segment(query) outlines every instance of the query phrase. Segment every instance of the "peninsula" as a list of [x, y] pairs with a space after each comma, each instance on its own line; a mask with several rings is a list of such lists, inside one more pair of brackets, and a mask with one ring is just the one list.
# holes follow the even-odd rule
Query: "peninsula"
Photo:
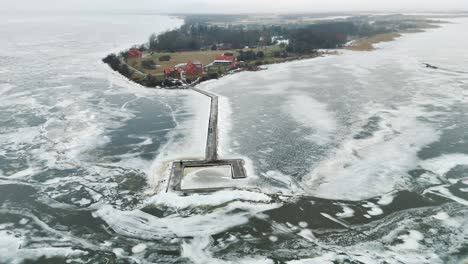
[[318, 15], [301, 15], [297, 16], [283, 15], [268, 16], [226, 15], [186, 15], [184, 25], [177, 29], [165, 32], [159, 35], [152, 34], [146, 44], [136, 45], [118, 54], [111, 54], [103, 59], [111, 68], [129, 79], [146, 87], [159, 88], [187, 88], [207, 80], [220, 78], [225, 75], [243, 71], [257, 71], [264, 65], [317, 57], [336, 52], [340, 49], [367, 51], [372, 50], [375, 43], [392, 40], [407, 32], [417, 32], [423, 29], [432, 27], [441, 22], [418, 17], [400, 15], [315, 17]]

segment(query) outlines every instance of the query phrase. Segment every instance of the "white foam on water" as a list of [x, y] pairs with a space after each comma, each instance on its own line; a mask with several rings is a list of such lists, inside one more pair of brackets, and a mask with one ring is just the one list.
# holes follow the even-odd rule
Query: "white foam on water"
[[48, 257], [46, 258], [57, 257], [66, 257], [64, 258], [85, 254], [85, 252], [80, 250], [74, 249], [71, 247], [49, 247], [29, 248], [22, 246], [26, 241], [24, 237], [16, 235], [12, 232], [4, 230], [0, 230], [0, 251], [1, 261], [5, 261], [5, 263], [9, 263], [14, 264], [18, 263], [23, 263], [24, 260], [36, 260], [42, 257]]
[[291, 176], [284, 174], [279, 171], [268, 171], [265, 173], [261, 173], [261, 175], [267, 178], [271, 181], [272, 181], [280, 184], [285, 187], [276, 188], [274, 187], [269, 187], [267, 191], [271, 191], [280, 192], [284, 194], [296, 194], [304, 192], [298, 182], [294, 180]]
[[298, 123], [313, 130], [313, 134], [307, 136], [308, 139], [317, 144], [327, 144], [331, 139], [331, 135], [335, 132], [337, 125], [335, 114], [329, 111], [326, 104], [320, 102], [305, 94], [295, 94], [289, 95], [283, 109]]
[[[118, 127], [123, 124], [111, 120], [113, 119], [120, 119], [124, 121], [132, 116], [130, 112], [114, 111], [111, 106], [103, 101], [96, 106], [86, 101], [93, 97], [93, 95], [85, 91], [78, 93], [75, 91], [68, 91], [64, 94], [54, 90], [60, 88], [53, 88], [50, 93], [58, 93], [55, 97], [55, 101], [49, 102], [48, 96], [40, 93], [30, 95], [36, 98], [33, 102], [32, 108], [36, 110], [37, 114], [46, 118], [47, 122], [35, 127], [23, 127], [1, 135], [0, 140], [6, 143], [9, 150], [14, 151], [29, 145], [37, 145], [38, 147], [31, 148], [28, 154], [33, 156], [32, 162], [42, 166], [41, 162], [45, 162], [48, 168], [56, 168], [61, 169], [70, 168], [74, 168], [83, 162], [83, 154], [109, 142], [109, 138], [105, 134], [107, 129]], [[9, 101], [16, 105], [23, 101], [21, 96]], [[55, 109], [52, 113], [48, 110], [53, 108]], [[69, 95], [76, 93], [76, 96]], [[37, 172], [43, 171], [40, 168]], [[33, 89], [32, 93], [37, 91]]]
[[352, 255], [354, 259], [363, 263], [376, 263], [376, 259], [382, 262], [384, 261], [390, 264], [397, 264], [401, 263], [410, 264], [443, 264], [444, 262], [435, 254], [428, 253], [422, 254], [416, 250], [392, 249], [394, 250], [382, 249], [373, 249], [371, 245], [362, 244], [364, 245], [359, 245], [364, 248], [355, 250]]
[[40, 133], [35, 127], [25, 127], [21, 128], [13, 129], [7, 132], [3, 130], [1, 135], [0, 133], [0, 141], [2, 145], [3, 150], [14, 151], [20, 149], [24, 146], [33, 144], [37, 139]]
[[[12, 179], [17, 179], [26, 177], [34, 175], [37, 173], [40, 173], [42, 170], [39, 169], [34, 167], [29, 167], [23, 170], [19, 171], [18, 171], [13, 174], [9, 176], [8, 177]], [[1, 176], [1, 172], [0, 174]]]
[[468, 200], [467, 200], [455, 195], [448, 190], [446, 185], [441, 185], [443, 186], [437, 186], [426, 189], [423, 193], [424, 194], [432, 194], [447, 198], [463, 205], [468, 206]]
[[241, 259], [227, 260], [218, 259], [213, 257], [211, 252], [209, 252], [208, 248], [212, 242], [210, 238], [204, 237], [196, 237], [188, 242], [184, 242], [182, 245], [182, 257], [190, 259], [193, 263], [198, 264], [204, 264], [208, 263], [213, 264], [249, 264], [253, 263], [264, 264], [271, 264], [275, 263], [272, 260], [265, 257], [257, 256], [259, 257], [246, 257]]
[[[337, 263], [334, 261], [340, 260], [338, 254], [331, 252], [323, 254], [323, 255], [312, 258], [297, 260], [292, 260], [287, 262], [287, 264], [332, 264]], [[344, 259], [342, 256], [341, 259]]]
[[458, 165], [468, 165], [468, 155], [460, 153], [453, 153], [451, 154], [446, 154], [430, 159], [424, 160], [420, 162], [420, 166], [425, 169], [433, 172], [441, 176], [443, 176], [452, 169]]
[[[77, 16], [71, 21], [69, 17], [52, 16], [54, 21], [66, 21], [67, 27], [63, 27], [61, 23], [49, 24], [48, 17], [36, 17], [34, 24], [48, 29], [35, 37], [29, 34], [16, 34], [17, 30], [11, 32], [11, 42], [2, 44], [2, 51], [13, 50], [24, 47], [14, 55], [19, 57], [18, 63], [10, 66], [24, 68], [23, 63], [28, 63], [27, 67], [32, 72], [31, 83], [22, 83], [16, 87], [9, 84], [0, 86], [2, 97], [1, 108], [13, 108], [19, 114], [33, 114], [40, 118], [47, 119], [46, 123], [35, 127], [13, 127], [0, 131], [0, 148], [21, 153], [29, 159], [31, 168], [42, 167], [61, 169], [74, 169], [80, 167], [88, 169], [92, 172], [94, 165], [88, 163], [89, 153], [110, 142], [106, 134], [113, 129], [123, 126], [127, 120], [134, 117], [132, 111], [127, 109], [117, 109], [116, 105], [108, 101], [101, 95], [115, 95], [143, 97], [150, 99], [160, 98], [157, 90], [144, 88], [127, 80], [100, 61], [111, 50], [120, 51], [134, 44], [135, 39], [144, 40], [152, 31], [161, 32], [176, 25], [180, 25], [184, 21], [179, 19], [159, 16], [153, 16], [142, 19], [140, 15], [130, 16], [122, 16], [118, 19], [132, 19], [133, 23], [148, 25], [152, 23], [152, 27], [137, 27], [137, 30], [124, 30], [115, 28], [115, 18], [107, 16], [94, 16], [91, 21], [97, 21], [93, 34], [89, 35], [89, 16]], [[134, 169], [148, 168], [150, 164], [142, 164], [142, 162], [122, 161]], [[22, 22], [17, 25], [6, 24], [5, 30], [10, 30], [16, 26], [27, 26]], [[67, 60], [68, 64], [57, 63], [57, 57]], [[8, 80], [14, 83], [17, 77], [13, 73]], [[127, 23], [121, 23], [122, 27], [128, 26]], [[110, 85], [105, 88], [106, 80]], [[22, 117], [18, 118], [21, 126]], [[110, 40], [116, 37], [115, 42]], [[28, 57], [27, 61], [21, 58]], [[43, 26], [45, 22], [49, 26]], [[42, 63], [47, 60], [47, 64]]]
[[206, 214], [198, 214], [187, 217], [176, 214], [171, 215], [161, 218], [145, 213], [139, 210], [127, 211], [121, 211], [110, 206], [104, 206], [92, 214], [102, 219], [116, 232], [122, 235], [143, 239], [154, 239], [164, 237], [208, 236], [214, 234], [224, 231], [232, 227], [247, 223], [249, 218], [264, 211], [273, 209], [279, 207], [281, 204], [254, 204], [246, 202], [235, 201], [225, 206]]
[[426, 172], [422, 174], [421, 174], [419, 178], [418, 177], [418, 182], [424, 184], [430, 185], [434, 185], [443, 184], [440, 177], [436, 174], [431, 172]]
[[41, 228], [42, 231], [48, 234], [53, 237], [59, 237], [62, 242], [71, 242], [75, 244], [79, 244], [80, 248], [88, 249], [97, 250], [95, 249], [105, 250], [98, 245], [93, 244], [92, 242], [80, 237], [74, 235], [68, 232], [57, 230], [48, 225], [48, 224], [26, 210], [6, 209], [0, 208], [0, 214], [12, 214], [21, 216], [32, 220], [37, 226]]
[[[416, 230], [410, 230], [410, 231], [396, 237], [399, 243], [395, 245], [382, 245], [382, 241], [367, 242], [359, 243], [351, 246], [341, 247], [335, 247], [329, 248], [321, 254], [317, 254], [316, 257], [290, 261], [286, 263], [301, 264], [343, 263], [352, 262], [356, 262], [368, 264], [375, 263], [382, 263], [397, 264], [401, 263], [418, 264], [440, 264], [445, 263], [434, 253], [432, 248], [428, 245], [423, 244], [424, 239], [424, 235], [420, 232]], [[329, 252], [331, 248], [334, 252]]]
[[190, 207], [207, 206], [215, 206], [224, 204], [229, 202], [236, 201], [245, 201], [267, 203], [271, 202], [272, 199], [268, 196], [262, 193], [249, 191], [239, 190], [223, 190], [209, 194], [193, 194], [189, 196], [181, 196], [175, 193], [160, 193], [152, 197], [145, 202], [147, 204], [162, 205], [174, 208], [182, 209]]
[[407, 171], [416, 167], [419, 160], [416, 153], [423, 147], [435, 141], [440, 137], [434, 128], [418, 120], [417, 117], [425, 113], [415, 107], [401, 107], [397, 109], [386, 109], [376, 113], [372, 111], [370, 116], [379, 115], [383, 120], [380, 124], [380, 129], [371, 137], [363, 139], [355, 139], [351, 137], [345, 140], [337, 150], [329, 157], [320, 162], [303, 180], [309, 187], [308, 193], [322, 198], [346, 200], [360, 200], [375, 197], [399, 188], [407, 188]]

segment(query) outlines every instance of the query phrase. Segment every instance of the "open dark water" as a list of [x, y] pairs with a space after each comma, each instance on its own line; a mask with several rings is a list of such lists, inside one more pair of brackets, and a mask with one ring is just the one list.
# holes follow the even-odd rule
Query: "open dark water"
[[[103, 15], [41, 16], [4, 16], [0, 18], [0, 213], [0, 263], [277, 263], [300, 264], [323, 263], [460, 263], [468, 261], [468, 140], [468, 19], [460, 18], [424, 33], [406, 35], [394, 42], [383, 44], [374, 52], [345, 52], [341, 55], [271, 66], [263, 72], [237, 74], [199, 86], [220, 95], [221, 157], [246, 158], [250, 178], [238, 184], [243, 190], [227, 190], [207, 195], [182, 196], [160, 192], [166, 185], [168, 161], [203, 157], [209, 100], [193, 92], [146, 89], [130, 83], [110, 71], [100, 60], [106, 54], [144, 41], [151, 32], [160, 32], [180, 25], [182, 20], [152, 15]], [[423, 62], [442, 67], [437, 70], [425, 68]]]

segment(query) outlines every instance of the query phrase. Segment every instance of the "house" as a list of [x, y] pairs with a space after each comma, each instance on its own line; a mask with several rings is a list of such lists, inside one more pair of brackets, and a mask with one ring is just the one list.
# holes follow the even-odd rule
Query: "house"
[[189, 61], [186, 66], [185, 71], [186, 76], [199, 75], [203, 74], [204, 69], [203, 68], [203, 64], [199, 61]]
[[170, 69], [164, 69], [164, 73], [166, 77], [167, 77], [171, 76], [173, 71]]
[[219, 55], [221, 56], [217, 56], [214, 61], [213, 64], [227, 64], [229, 65], [235, 62], [236, 60], [234, 56], [229, 56]]
[[241, 67], [242, 66], [241, 62], [237, 61], [235, 63], [234, 61], [231, 65], [231, 69], [237, 69]]
[[166, 77], [180, 78], [181, 76], [181, 72], [182, 74], [183, 70], [179, 68], [175, 69], [175, 68], [173, 69], [164, 69], [164, 73]]
[[128, 57], [131, 58], [141, 58], [143, 54], [141, 51], [136, 48], [131, 48], [128, 52]]

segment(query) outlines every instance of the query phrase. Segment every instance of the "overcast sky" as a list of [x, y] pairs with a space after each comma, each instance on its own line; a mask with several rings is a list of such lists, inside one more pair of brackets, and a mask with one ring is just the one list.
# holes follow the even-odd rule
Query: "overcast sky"
[[0, 5], [4, 11], [9, 10], [42, 10], [99, 11], [103, 10], [116, 11], [139, 11], [143, 10], [152, 12], [169, 13], [245, 13], [272, 12], [276, 13], [285, 12], [330, 12], [353, 11], [445, 11], [468, 10], [468, 0], [0, 0]]

